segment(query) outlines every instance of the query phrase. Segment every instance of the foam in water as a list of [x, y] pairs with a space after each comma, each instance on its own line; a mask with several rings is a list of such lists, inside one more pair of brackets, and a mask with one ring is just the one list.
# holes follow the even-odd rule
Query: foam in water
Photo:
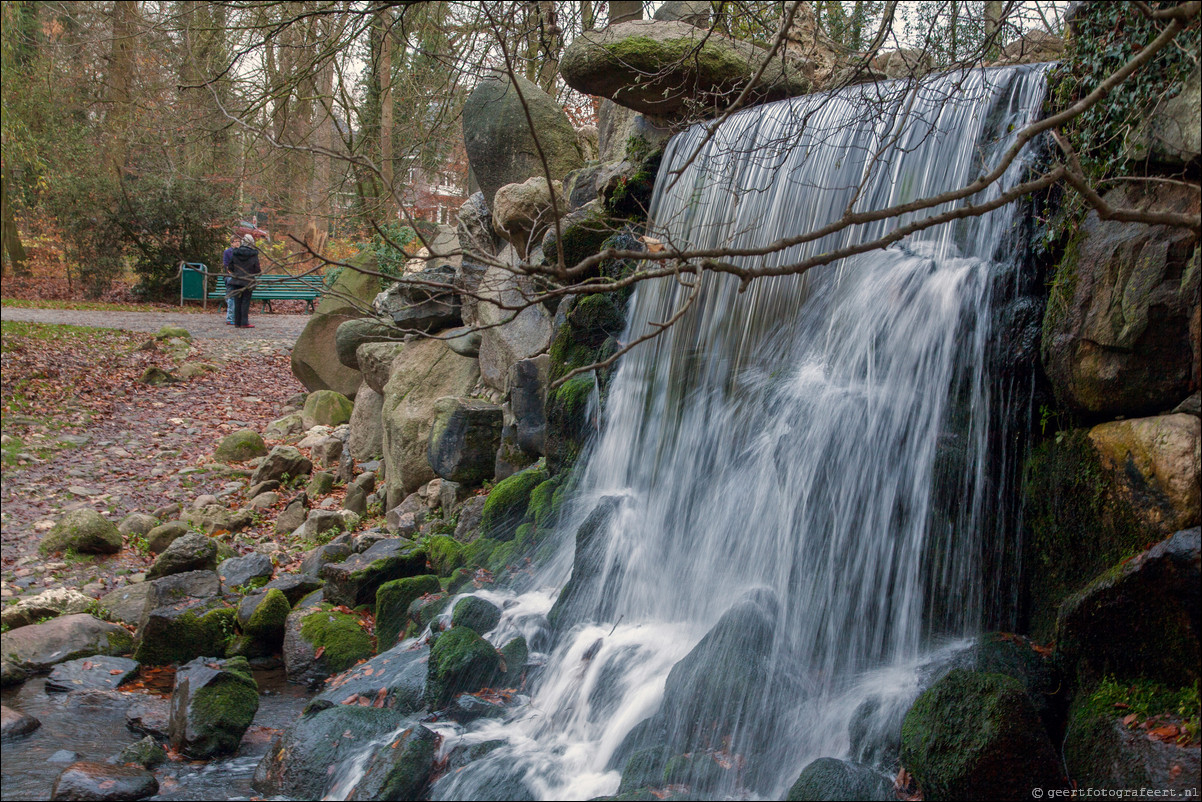
[[[584, 466], [575, 503], [560, 527], [563, 549], [528, 594], [513, 595], [493, 643], [523, 632], [542, 663], [528, 704], [511, 720], [442, 727], [444, 754], [468, 744], [500, 742], [489, 754], [438, 780], [432, 798], [579, 799], [616, 792], [624, 762], [641, 748], [653, 764], [686, 752], [695, 758], [679, 775], [701, 795], [779, 797], [806, 764], [819, 756], [849, 757], [889, 770], [901, 714], [946, 657], [979, 629], [990, 595], [980, 564], [1011, 537], [1001, 506], [1009, 491], [993, 466], [1008, 459], [989, 370], [995, 339], [990, 316], [995, 287], [1017, 271], [1016, 212], [1008, 207], [916, 234], [898, 245], [792, 276], [756, 280], [743, 294], [732, 276], [707, 275], [694, 307], [666, 334], [623, 357], [605, 398], [602, 427]], [[1042, 104], [1043, 66], [956, 73], [914, 87], [895, 81], [753, 108], [733, 116], [708, 142], [701, 125], [674, 138], [665, 156], [652, 212], [657, 237], [684, 247], [756, 247], [836, 221], [846, 208], [877, 209], [963, 186], [990, 169]], [[552, 639], [544, 617], [572, 568], [573, 534], [601, 498], [614, 497], [593, 577], [583, 579], [567, 626]], [[673, 314], [689, 289], [664, 279], [639, 286], [630, 305], [628, 339]], [[771, 255], [731, 259], [745, 267], [769, 267], [878, 237], [899, 223], [891, 221], [855, 227]], [[1017, 162], [1000, 184], [1013, 185], [1024, 168]]]

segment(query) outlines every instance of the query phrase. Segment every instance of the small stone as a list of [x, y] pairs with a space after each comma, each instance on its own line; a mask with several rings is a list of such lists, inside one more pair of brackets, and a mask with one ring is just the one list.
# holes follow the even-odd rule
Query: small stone
[[7, 706], [0, 706], [0, 740], [10, 740], [30, 734], [42, 724], [37, 718], [22, 713]]
[[157, 793], [159, 786], [154, 774], [143, 769], [81, 760], [69, 766], [55, 780], [50, 799], [55, 800], [134, 800], [147, 798]]

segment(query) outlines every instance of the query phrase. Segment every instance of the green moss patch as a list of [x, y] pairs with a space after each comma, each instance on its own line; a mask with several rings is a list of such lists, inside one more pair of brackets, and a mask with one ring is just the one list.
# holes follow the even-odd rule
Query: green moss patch
[[302, 620], [301, 633], [305, 640], [316, 649], [324, 649], [322, 659], [331, 673], [341, 672], [360, 660], [370, 657], [373, 651], [371, 638], [360, 624], [360, 619], [356, 616], [336, 611], [333, 605], [324, 602]]
[[490, 684], [499, 667], [500, 657], [495, 648], [474, 631], [466, 627], [455, 627], [439, 636], [430, 652], [426, 699], [435, 709], [445, 706], [457, 693], [475, 691]]
[[515, 474], [497, 484], [489, 495], [483, 507], [480, 532], [481, 536], [504, 540], [512, 539], [516, 527], [521, 524], [526, 514], [532, 491], [549, 478], [545, 468], [535, 466]]
[[394, 580], [383, 584], [377, 589], [375, 607], [376, 633], [379, 652], [391, 648], [398, 642], [408, 623], [408, 611], [413, 602], [424, 595], [439, 593], [441, 589], [438, 577], [430, 574]]

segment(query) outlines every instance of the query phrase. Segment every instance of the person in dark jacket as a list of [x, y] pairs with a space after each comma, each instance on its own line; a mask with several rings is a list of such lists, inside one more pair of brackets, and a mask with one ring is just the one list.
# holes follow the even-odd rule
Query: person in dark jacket
[[252, 290], [256, 277], [261, 271], [258, 251], [254, 248], [254, 238], [248, 234], [242, 238], [240, 247], [233, 250], [227, 270], [226, 286], [235, 293], [235, 312], [234, 327], [245, 328], [255, 327], [248, 320]]
[[[223, 272], [228, 273], [230, 266], [233, 251], [240, 246], [240, 238], [236, 235], [231, 237], [230, 244], [223, 252]], [[233, 292], [227, 284], [226, 287], [226, 304], [227, 308], [226, 319], [227, 325], [234, 325], [235, 303], [235, 297]]]

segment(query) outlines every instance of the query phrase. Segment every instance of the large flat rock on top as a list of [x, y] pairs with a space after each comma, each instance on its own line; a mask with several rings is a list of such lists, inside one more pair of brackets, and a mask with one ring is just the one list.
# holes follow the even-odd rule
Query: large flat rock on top
[[131, 659], [119, 657], [97, 656], [89, 658], [82, 658], [62, 663], [54, 667], [46, 681], [46, 691], [67, 692], [84, 689], [115, 690], [139, 670], [139, 663]]
[[351, 608], [374, 602], [376, 591], [384, 582], [425, 572], [426, 553], [411, 541], [400, 539], [389, 539], [378, 542], [362, 553], [352, 555], [342, 562], [325, 564], [321, 570], [321, 576], [326, 582], [324, 589], [324, 599], [334, 604], [343, 604]]
[[121, 626], [99, 620], [88, 614], [75, 614], [60, 617], [45, 623], [31, 625], [0, 635], [0, 651], [6, 659], [23, 669], [35, 672], [47, 671], [55, 665], [78, 658], [96, 655], [118, 655], [128, 653], [132, 645], [132, 636]]

